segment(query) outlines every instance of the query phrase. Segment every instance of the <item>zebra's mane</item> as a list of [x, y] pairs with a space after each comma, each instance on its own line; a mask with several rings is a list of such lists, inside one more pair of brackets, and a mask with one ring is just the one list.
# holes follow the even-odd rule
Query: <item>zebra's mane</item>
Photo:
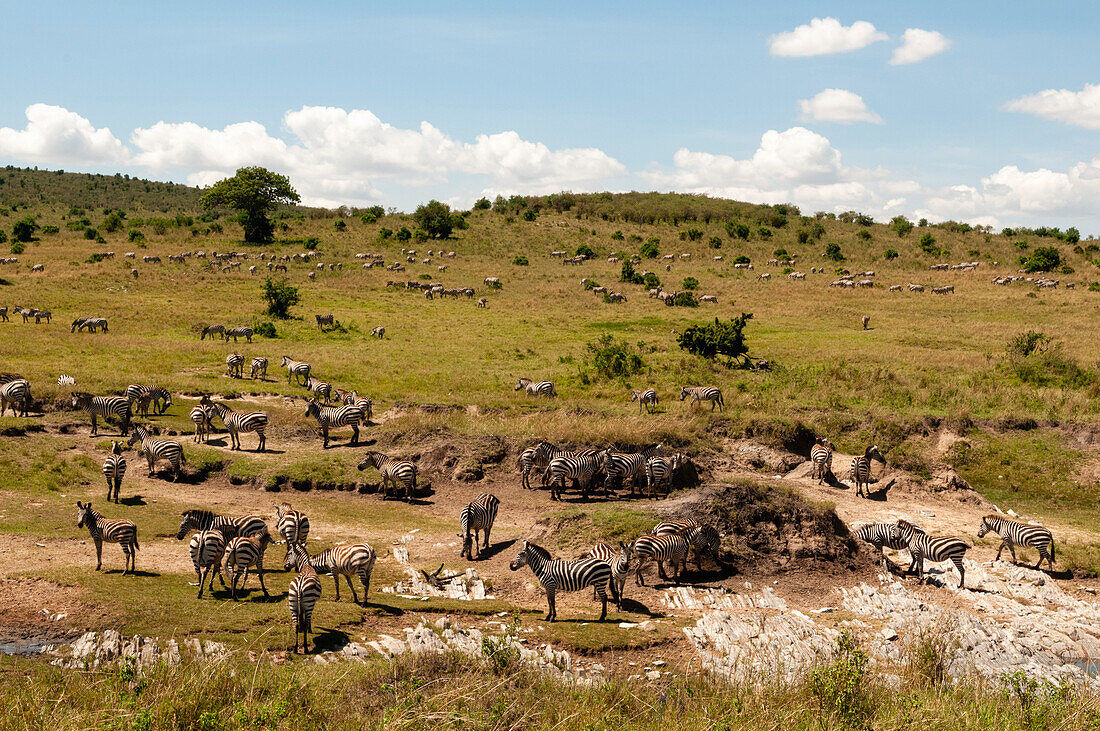
[[529, 541], [526, 544], [525, 549], [531, 551], [533, 554], [546, 561], [552, 560], [550, 553], [545, 549]]
[[897, 522], [898, 526], [903, 529], [911, 529], [915, 532], [920, 533], [926, 533], [922, 528], [917, 525], [903, 519], [899, 519]]

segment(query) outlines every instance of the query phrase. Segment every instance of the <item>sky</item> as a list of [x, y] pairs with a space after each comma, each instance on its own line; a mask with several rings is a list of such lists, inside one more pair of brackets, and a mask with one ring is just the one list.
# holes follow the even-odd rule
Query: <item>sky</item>
[[0, 2], [4, 39], [0, 52], [0, 164], [115, 173], [208, 186], [243, 165], [261, 165], [288, 175], [306, 203], [325, 206], [382, 204], [407, 211], [432, 197], [465, 208], [479, 197], [525, 193], [649, 190], [698, 193], [764, 203], [793, 202], [805, 212], [858, 210], [884, 221], [895, 215], [1000, 226], [1052, 225], [1100, 234], [1100, 4], [1084, 2], [758, 3], [715, 2], [399, 3], [339, 2]]

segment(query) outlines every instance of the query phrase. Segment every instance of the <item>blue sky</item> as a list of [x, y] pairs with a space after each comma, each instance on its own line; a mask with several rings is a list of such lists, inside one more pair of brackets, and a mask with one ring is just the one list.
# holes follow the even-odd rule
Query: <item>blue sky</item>
[[[421, 3], [417, 4], [317, 3], [35, 3], [0, 3], [6, 40], [0, 47], [0, 162], [77, 170], [115, 171], [202, 184], [251, 162], [286, 171], [308, 200], [330, 205], [380, 202], [406, 209], [432, 196], [465, 205], [482, 194], [576, 190], [682, 190], [771, 202], [792, 200], [807, 210], [866, 210], [881, 219], [898, 213], [996, 224], [1054, 224], [1100, 233], [1100, 214], [1092, 203], [1100, 189], [1100, 100], [1097, 38], [1099, 6], [1089, 3], [906, 3], [601, 3]], [[947, 48], [909, 64], [889, 63], [908, 28], [935, 32]], [[854, 50], [835, 52], [813, 31], [814, 19], [829, 19]], [[793, 47], [772, 43], [806, 25]]]

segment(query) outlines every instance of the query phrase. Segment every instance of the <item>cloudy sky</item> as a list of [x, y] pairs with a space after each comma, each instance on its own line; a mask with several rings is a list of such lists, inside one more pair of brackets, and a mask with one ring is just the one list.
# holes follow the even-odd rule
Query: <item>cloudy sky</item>
[[0, 163], [107, 172], [208, 185], [241, 165], [260, 164], [288, 174], [307, 202], [324, 205], [383, 203], [407, 210], [432, 197], [462, 206], [495, 193], [613, 190], [676, 190], [761, 202], [795, 202], [805, 211], [857, 209], [881, 219], [898, 214], [996, 225], [1049, 224], [1100, 234], [1100, 8], [1091, 3], [938, 2], [756, 3], [677, 2], [439, 3], [291, 2], [91, 3], [0, 2], [6, 41], [0, 45]]

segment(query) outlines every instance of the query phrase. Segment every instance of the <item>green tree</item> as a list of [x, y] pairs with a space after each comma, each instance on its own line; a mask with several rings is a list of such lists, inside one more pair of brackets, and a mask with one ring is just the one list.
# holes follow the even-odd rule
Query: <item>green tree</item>
[[1025, 271], [1029, 273], [1055, 271], [1061, 264], [1061, 258], [1059, 250], [1055, 247], [1051, 246], [1049, 247], [1038, 247], [1027, 257], [1021, 262]]
[[262, 289], [262, 296], [267, 305], [267, 312], [270, 316], [285, 319], [290, 318], [289, 308], [299, 303], [300, 299], [298, 288], [288, 284], [285, 279], [275, 280], [271, 277], [266, 277]]
[[719, 356], [725, 356], [728, 360], [726, 365], [732, 365], [733, 361], [746, 358], [748, 351], [743, 332], [748, 320], [752, 318], [751, 314], [743, 313], [739, 316], [723, 323], [716, 317], [713, 324], [694, 325], [688, 328], [677, 337], [678, 346], [690, 353], [712, 360]]
[[640, 252], [643, 257], [654, 259], [660, 255], [659, 246], [659, 239], [656, 237], [649, 237], [640, 249]]
[[104, 220], [102, 225], [104, 230], [110, 233], [112, 233], [121, 229], [125, 222], [124, 215], [117, 211], [112, 211]]
[[396, 240], [404, 242], [410, 240], [412, 236], [411, 231], [407, 227], [403, 226], [395, 233]]
[[476, 201], [473, 207], [476, 210], [488, 210], [491, 206], [491, 202], [487, 198], [483, 197]]
[[454, 223], [450, 207], [446, 204], [433, 199], [427, 203], [419, 205], [414, 213], [413, 217], [420, 229], [424, 231], [432, 238], [449, 238], [454, 228]]
[[30, 216], [26, 216], [15, 223], [12, 230], [12, 234], [15, 241], [20, 242], [28, 242], [32, 241], [35, 233], [39, 227], [34, 218]]
[[266, 243], [273, 240], [273, 227], [268, 215], [279, 204], [298, 203], [300, 198], [287, 177], [258, 166], [239, 168], [233, 177], [224, 179], [211, 186], [199, 200], [203, 207], [209, 209], [219, 206], [225, 206], [240, 211], [245, 243]]
[[844, 261], [845, 258], [841, 251], [839, 244], [835, 243], [828, 243], [824, 252], [824, 258], [839, 262]]
[[905, 216], [899, 215], [891, 219], [890, 228], [896, 232], [899, 237], [905, 236], [913, 230], [914, 226]]
[[684, 279], [682, 283], [683, 289], [690, 290], [694, 290], [698, 289], [699, 285], [699, 281], [694, 277], [689, 276]]
[[1080, 232], [1076, 227], [1068, 228], [1065, 233], [1064, 240], [1071, 245], [1077, 244], [1080, 240]]

